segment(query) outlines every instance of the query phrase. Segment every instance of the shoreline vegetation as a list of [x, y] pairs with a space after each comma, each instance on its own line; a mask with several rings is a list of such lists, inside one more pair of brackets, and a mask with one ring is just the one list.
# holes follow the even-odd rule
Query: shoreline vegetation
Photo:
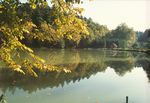
[[[109, 30], [106, 25], [102, 25], [95, 22], [90, 18], [83, 17], [82, 14], [83, 8], [75, 7], [74, 8], [74, 4], [80, 4], [83, 0], [51, 0], [51, 7], [46, 0], [30, 0], [22, 4], [20, 0], [1, 0], [0, 3], [0, 59], [4, 62], [10, 70], [18, 72], [24, 75], [29, 74], [35, 77], [39, 77], [36, 72], [38, 70], [42, 72], [57, 71], [63, 71], [67, 73], [70, 72], [65, 68], [54, 66], [50, 64], [45, 64], [46, 61], [34, 54], [32, 47], [62, 48], [110, 48], [111, 50], [126, 51], [131, 51], [144, 52], [150, 54], [150, 29], [146, 29], [145, 32], [135, 31], [132, 27], [128, 27], [127, 23], [122, 23], [113, 30]], [[23, 57], [25, 58], [21, 60], [21, 63], [13, 58], [18, 58]], [[30, 60], [23, 56], [23, 54], [28, 55], [33, 60]], [[128, 47], [130, 49], [124, 49]]]

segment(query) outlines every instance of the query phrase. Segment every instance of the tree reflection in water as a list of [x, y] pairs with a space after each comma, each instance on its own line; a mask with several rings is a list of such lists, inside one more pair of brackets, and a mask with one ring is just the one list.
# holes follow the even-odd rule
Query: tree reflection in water
[[58, 72], [44, 73], [38, 73], [40, 77], [36, 78], [29, 76], [24, 76], [14, 72], [8, 71], [6, 70], [8, 69], [0, 69], [0, 86], [1, 90], [5, 93], [5, 91], [9, 89], [13, 93], [17, 87], [18, 88], [25, 90], [23, 91], [28, 91], [28, 93], [31, 93], [36, 91], [42, 89], [49, 87], [52, 88], [57, 87], [61, 85], [63, 88], [64, 84], [67, 84], [71, 82], [77, 82], [85, 78], [90, 78], [90, 76], [95, 74], [99, 72], [103, 72], [109, 67], [113, 68], [116, 73], [120, 76], [124, 76], [127, 72], [129, 72], [135, 67], [143, 67], [143, 68], [146, 72], [149, 79], [150, 81], [150, 60], [146, 55], [141, 53], [121, 52], [116, 52], [97, 50], [46, 50], [42, 49], [44, 50], [38, 50], [36, 53], [45, 59], [46, 59], [47, 63], [51, 63], [52, 64], [61, 66], [66, 67], [72, 71], [71, 73]]

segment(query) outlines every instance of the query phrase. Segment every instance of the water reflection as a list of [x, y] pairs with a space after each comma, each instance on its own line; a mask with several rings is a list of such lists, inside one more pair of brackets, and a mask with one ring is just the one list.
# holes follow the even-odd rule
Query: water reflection
[[93, 75], [99, 72], [103, 72], [109, 67], [113, 68], [116, 73], [120, 76], [124, 76], [127, 72], [131, 72], [131, 70], [135, 67], [143, 67], [143, 68], [146, 73], [149, 80], [150, 80], [150, 60], [147, 55], [140, 53], [122, 52], [118, 52], [114, 51], [114, 52], [110, 51], [94, 50], [59, 50], [39, 49], [41, 50], [37, 50], [36, 54], [41, 56], [42, 58], [46, 59], [47, 63], [50, 63], [55, 65], [64, 66], [68, 68], [72, 71], [71, 73], [57, 72], [45, 73], [41, 73], [39, 74], [39, 78], [28, 77], [22, 76], [19, 74], [2, 69], [0, 73], [0, 87], [3, 93], [4, 93], [8, 90], [12, 92], [13, 93], [15, 92], [16, 88], [22, 89], [27, 92], [30, 93], [49, 87], [52, 88], [62, 86], [71, 82], [78, 82], [83, 79], [87, 78], [87, 79], [91, 77]]
[[39, 78], [27, 77], [22, 76], [13, 72], [12, 72], [5, 70], [1, 70], [0, 75], [0, 86], [3, 90], [4, 91], [8, 89], [12, 90], [12, 92], [14, 91], [15, 87], [21, 88], [26, 91], [30, 93], [39, 89], [50, 87], [50, 88], [57, 87], [61, 85], [63, 87], [65, 83], [70, 83], [71, 81], [75, 82], [85, 78], [90, 78], [90, 76], [96, 74], [96, 73], [105, 71], [107, 67], [109, 67], [113, 68], [116, 73], [121, 76], [125, 75], [126, 73], [131, 71], [134, 67], [143, 67], [143, 68], [146, 72], [147, 76], [150, 81], [150, 62], [149, 58], [147, 58], [145, 54], [139, 53], [138, 55], [134, 55], [138, 53], [124, 52], [116, 52], [115, 50], [115, 56], [114, 53], [110, 51], [92, 50], [54, 50], [42, 49], [35, 52], [39, 55], [45, 59], [46, 59], [47, 63], [51, 63], [55, 65], [59, 65], [64, 66], [68, 68], [73, 72], [69, 73], [59, 72], [43, 73], [39, 74]]

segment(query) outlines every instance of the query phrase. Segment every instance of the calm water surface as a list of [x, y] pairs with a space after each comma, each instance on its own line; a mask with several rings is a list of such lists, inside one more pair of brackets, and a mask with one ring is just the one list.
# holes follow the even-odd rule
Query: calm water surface
[[36, 49], [36, 54], [40, 56], [45, 59], [47, 63], [52, 63], [50, 64], [66, 67], [72, 71], [71, 73], [58, 72], [54, 72], [46, 74], [40, 74], [39, 78], [24, 77], [18, 76], [20, 77], [13, 76], [13, 74], [9, 74], [6, 72], [0, 71], [0, 94], [5, 94], [5, 100], [9, 103], [125, 103], [125, 97], [128, 96], [129, 98], [129, 103], [150, 103], [150, 63], [150, 59], [147, 55], [142, 53], [120, 52], [111, 51], [93, 50], [62, 50], [40, 49]]

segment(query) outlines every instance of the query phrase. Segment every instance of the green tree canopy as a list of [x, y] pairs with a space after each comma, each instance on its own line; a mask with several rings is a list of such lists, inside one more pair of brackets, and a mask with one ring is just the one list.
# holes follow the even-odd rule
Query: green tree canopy
[[115, 30], [112, 30], [110, 39], [118, 44], [119, 47], [128, 48], [132, 47], [133, 43], [134, 44], [136, 40], [136, 35], [135, 31], [131, 28], [128, 27], [127, 24], [123, 23], [124, 24], [120, 24]]

